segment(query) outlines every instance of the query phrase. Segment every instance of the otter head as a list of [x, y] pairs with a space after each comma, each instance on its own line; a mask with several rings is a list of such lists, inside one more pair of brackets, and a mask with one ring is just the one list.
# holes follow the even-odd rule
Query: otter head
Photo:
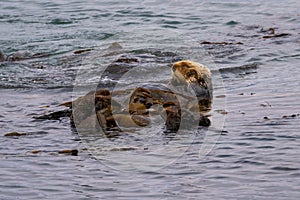
[[191, 88], [193, 90], [197, 97], [204, 98], [212, 98], [212, 89], [211, 74], [210, 70], [206, 67], [198, 63], [187, 60], [183, 60], [175, 63], [172, 66], [172, 70], [173, 72], [171, 82], [172, 85], [177, 88], [183, 88], [187, 91], [188, 88]]

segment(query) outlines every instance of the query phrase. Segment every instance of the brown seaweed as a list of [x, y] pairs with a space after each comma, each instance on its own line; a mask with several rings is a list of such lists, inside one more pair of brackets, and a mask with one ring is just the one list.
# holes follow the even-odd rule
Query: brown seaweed
[[241, 45], [244, 43], [240, 42], [214, 42], [205, 41], [201, 42], [201, 44], [210, 45]]
[[261, 37], [265, 39], [272, 38], [283, 37], [291, 35], [287, 33], [282, 33], [280, 34], [268, 35]]
[[26, 133], [12, 132], [11, 132], [7, 133], [3, 136], [8, 137], [15, 137], [24, 136], [28, 134]]
[[94, 50], [93, 48], [86, 48], [88, 49], [83, 49], [77, 50], [72, 53], [76, 54], [80, 54]]

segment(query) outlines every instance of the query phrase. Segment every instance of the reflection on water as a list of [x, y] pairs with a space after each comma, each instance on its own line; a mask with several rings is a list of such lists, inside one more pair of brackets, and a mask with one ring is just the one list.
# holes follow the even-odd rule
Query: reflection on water
[[[161, 1], [149, 1], [143, 2], [129, 1], [100, 3], [92, 2], [65, 2], [57, 0], [53, 2], [24, 2], [9, 1], [1, 2], [0, 9], [1, 49], [3, 53], [0, 64], [0, 142], [1, 175], [0, 199], [45, 199], [96, 198], [150, 199], [157, 198], [222, 199], [226, 198], [297, 199], [299, 195], [299, 113], [300, 87], [298, 66], [300, 57], [299, 38], [299, 3], [294, 0], [279, 2], [198, 2], [194, 1], [169, 3]], [[214, 108], [211, 113], [213, 126], [206, 132], [201, 129], [191, 134], [168, 136], [152, 129], [151, 135], [123, 136], [114, 141], [92, 136], [85, 136], [94, 143], [98, 154], [94, 155], [79, 135], [71, 129], [68, 117], [59, 120], [37, 121], [33, 117], [62, 109], [58, 105], [95, 88], [102, 73], [108, 64], [130, 50], [143, 55], [144, 70], [136, 70], [123, 77], [118, 87], [126, 87], [144, 80], [133, 80], [130, 74], [135, 73], [142, 77], [149, 70], [154, 73], [157, 66], [166, 69], [154, 77], [143, 77], [151, 81], [163, 80], [170, 75], [166, 63], [171, 63], [173, 54], [185, 58], [190, 58], [211, 67], [215, 79]], [[124, 47], [114, 49], [108, 55], [102, 51], [114, 42], [118, 42]], [[3, 136], [7, 133], [16, 131], [23, 134], [11, 137]], [[66, 150], [79, 149], [78, 156], [74, 156]], [[214, 149], [207, 155], [205, 144]], [[150, 170], [166, 162], [160, 170]], [[157, 50], [152, 56], [149, 50]], [[159, 52], [170, 52], [161, 56]]]

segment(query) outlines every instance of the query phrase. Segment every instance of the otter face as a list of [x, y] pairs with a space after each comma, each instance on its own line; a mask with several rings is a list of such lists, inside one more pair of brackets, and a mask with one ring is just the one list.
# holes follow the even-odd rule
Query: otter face
[[199, 97], [205, 97], [203, 98], [211, 97], [212, 84], [211, 81], [211, 74], [210, 70], [206, 67], [198, 63], [187, 60], [185, 60], [174, 63], [172, 67], [173, 75], [172, 74], [171, 84], [175, 86], [179, 86], [190, 87], [194, 90], [195, 94]]

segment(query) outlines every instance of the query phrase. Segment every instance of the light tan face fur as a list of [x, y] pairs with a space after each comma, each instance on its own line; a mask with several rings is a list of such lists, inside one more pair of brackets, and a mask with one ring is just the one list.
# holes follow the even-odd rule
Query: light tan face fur
[[184, 61], [180, 61], [173, 64], [172, 69], [173, 71], [172, 82], [178, 84], [183, 84], [188, 85], [192, 83], [197, 83], [202, 86], [208, 89], [211, 89], [211, 74], [210, 70], [206, 67], [198, 63], [187, 60], [182, 60]]

